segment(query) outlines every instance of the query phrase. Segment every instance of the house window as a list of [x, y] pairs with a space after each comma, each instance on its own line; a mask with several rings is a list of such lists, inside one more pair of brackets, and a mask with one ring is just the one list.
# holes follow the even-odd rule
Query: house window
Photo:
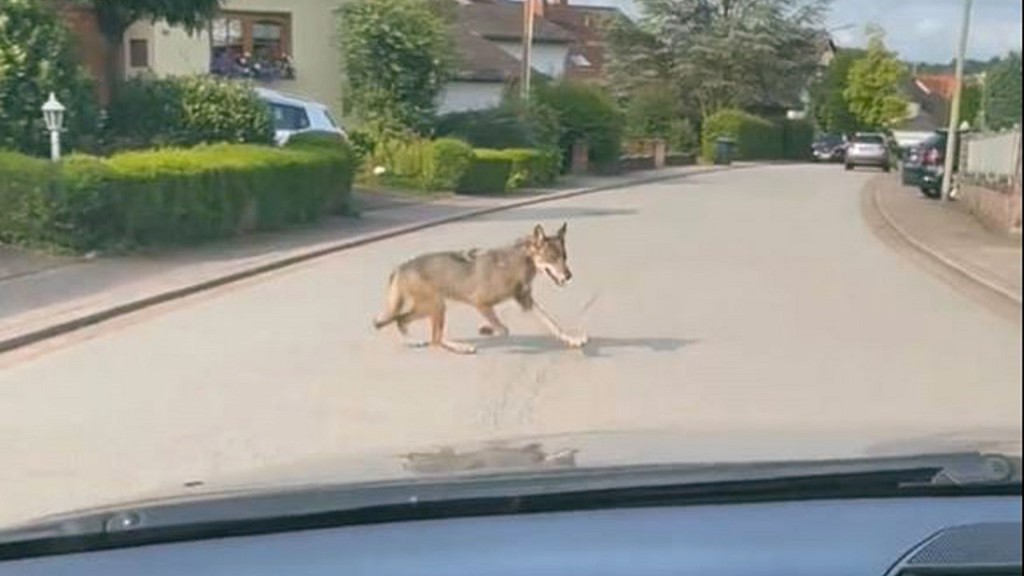
[[129, 66], [133, 68], [149, 68], [149, 63], [148, 42], [144, 39], [129, 39]]
[[294, 77], [291, 60], [291, 14], [225, 12], [211, 22], [211, 73], [219, 75], [270, 80]]

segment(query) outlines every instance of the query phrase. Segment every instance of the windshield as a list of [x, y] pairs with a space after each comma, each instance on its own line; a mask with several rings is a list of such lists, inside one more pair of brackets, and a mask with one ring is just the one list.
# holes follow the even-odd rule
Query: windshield
[[[113, 17], [106, 1], [0, 0], [0, 529], [50, 515], [161, 498], [200, 498], [257, 488], [432, 480], [458, 498], [460, 477], [538, 476], [616, 467], [809, 463], [957, 453], [1018, 453], [1021, 432], [1020, 57], [1020, 1], [975, 2], [962, 67], [953, 62], [959, 15], [925, 1], [793, 0], [597, 0], [537, 3], [465, 0], [427, 11], [419, 0], [353, 0], [268, 2], [128, 2]], [[892, 152], [951, 123], [970, 127], [949, 169], [944, 152], [911, 156]]]

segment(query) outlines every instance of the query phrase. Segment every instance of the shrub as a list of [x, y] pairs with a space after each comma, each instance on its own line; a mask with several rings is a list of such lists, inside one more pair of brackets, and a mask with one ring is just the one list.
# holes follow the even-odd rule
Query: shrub
[[562, 81], [546, 85], [542, 84], [537, 87], [535, 97], [540, 103], [549, 107], [556, 113], [560, 127], [559, 145], [567, 166], [573, 144], [582, 139], [588, 142], [589, 160], [599, 168], [614, 165], [619, 157], [624, 127], [623, 114], [609, 95], [599, 87], [590, 84]]
[[810, 159], [812, 145], [814, 137], [814, 126], [810, 121], [804, 120], [787, 120], [782, 120], [783, 138], [783, 158], [790, 160], [806, 160]]
[[73, 155], [55, 167], [20, 156], [0, 155], [0, 239], [10, 242], [57, 245], [77, 250], [116, 245], [154, 245], [197, 241], [311, 221], [327, 213], [344, 211], [349, 205], [353, 167], [352, 158], [347, 146], [303, 145], [282, 149], [244, 145], [219, 144], [188, 149], [173, 148], [120, 154], [106, 159]]
[[630, 99], [626, 108], [625, 115], [627, 132], [631, 138], [660, 138], [671, 141], [674, 135], [675, 123], [678, 118], [679, 99], [675, 90], [668, 84], [651, 84], [639, 90]]
[[713, 159], [716, 140], [721, 137], [727, 137], [735, 139], [737, 158], [748, 160], [779, 159], [783, 157], [783, 136], [781, 127], [767, 120], [739, 110], [722, 110], [708, 117], [704, 122], [702, 155], [707, 159]]
[[690, 120], [685, 118], [678, 118], [673, 121], [671, 128], [671, 133], [668, 140], [669, 150], [688, 153], [696, 151], [699, 146], [699, 136], [697, 131]]
[[510, 173], [508, 184], [510, 189], [525, 187], [542, 186], [554, 183], [560, 173], [561, 163], [561, 154], [556, 150], [513, 149], [498, 151], [511, 162]]
[[49, 149], [48, 138], [40, 109], [52, 90], [66, 108], [65, 119], [66, 132], [61, 139], [66, 150], [74, 149], [95, 132], [97, 117], [91, 82], [77, 64], [72, 43], [59, 17], [46, 3], [20, 0], [0, 0], [0, 106], [0, 148], [8, 148], [35, 155], [46, 155]]
[[512, 169], [512, 162], [507, 155], [501, 151], [487, 150], [477, 150], [470, 165], [457, 184], [456, 191], [462, 194], [500, 194], [507, 191], [509, 179]]
[[473, 158], [473, 150], [471, 146], [457, 139], [445, 138], [432, 141], [421, 138], [387, 140], [379, 143], [370, 164], [383, 166], [386, 170], [383, 180], [387, 185], [421, 191], [453, 190]]
[[309, 146], [317, 147], [320, 146], [348, 146], [343, 136], [337, 132], [325, 131], [307, 131], [294, 134], [289, 137], [286, 145], [290, 147]]
[[110, 108], [107, 136], [116, 148], [141, 148], [165, 146], [190, 146], [202, 143], [238, 143], [269, 144], [273, 143], [273, 125], [267, 105], [260, 99], [252, 88], [244, 84], [210, 77], [197, 76], [159, 79], [131, 79], [118, 88]]
[[435, 135], [440, 136], [450, 136], [459, 138], [478, 148], [502, 149], [511, 148], [550, 148], [558, 146], [560, 131], [557, 114], [553, 109], [543, 103], [534, 101], [524, 102], [518, 99], [507, 99], [499, 107], [483, 110], [452, 113], [441, 117], [435, 127]]
[[434, 141], [431, 146], [430, 162], [425, 176], [429, 190], [454, 190], [474, 159], [474, 152], [470, 145], [460, 140], [447, 138]]

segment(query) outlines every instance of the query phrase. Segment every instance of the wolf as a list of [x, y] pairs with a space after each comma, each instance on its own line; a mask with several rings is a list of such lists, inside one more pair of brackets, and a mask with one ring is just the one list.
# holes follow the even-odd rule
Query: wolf
[[569, 347], [580, 348], [588, 342], [587, 335], [568, 335], [533, 297], [532, 284], [539, 271], [543, 272], [559, 287], [565, 286], [572, 278], [566, 250], [567, 223], [563, 223], [554, 235], [547, 235], [539, 223], [530, 234], [507, 246], [496, 249], [440, 252], [423, 254], [400, 265], [389, 277], [385, 310], [374, 319], [373, 325], [378, 330], [394, 323], [402, 334], [407, 334], [408, 326], [416, 320], [427, 318], [431, 324], [431, 338], [427, 344], [460, 354], [473, 354], [477, 350], [471, 345], [447, 339], [445, 335], [446, 301], [453, 301], [468, 304], [477, 310], [487, 322], [479, 328], [482, 335], [507, 336], [509, 331], [496, 314], [495, 306], [512, 299], [525, 311], [534, 314], [554, 336]]

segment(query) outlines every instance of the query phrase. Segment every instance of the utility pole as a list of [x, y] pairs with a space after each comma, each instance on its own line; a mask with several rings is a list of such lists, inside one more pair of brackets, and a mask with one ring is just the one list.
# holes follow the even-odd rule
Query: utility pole
[[952, 190], [954, 162], [957, 146], [960, 117], [960, 106], [963, 83], [963, 68], [968, 38], [972, 0], [964, 0], [960, 34], [955, 67], [955, 83], [949, 119], [948, 134], [941, 191], [942, 201], [948, 201]]
[[531, 84], [532, 62], [532, 45], [535, 15], [535, 0], [523, 0], [523, 22], [522, 45], [521, 72], [520, 84], [521, 90], [521, 96], [524, 101], [529, 99]]

